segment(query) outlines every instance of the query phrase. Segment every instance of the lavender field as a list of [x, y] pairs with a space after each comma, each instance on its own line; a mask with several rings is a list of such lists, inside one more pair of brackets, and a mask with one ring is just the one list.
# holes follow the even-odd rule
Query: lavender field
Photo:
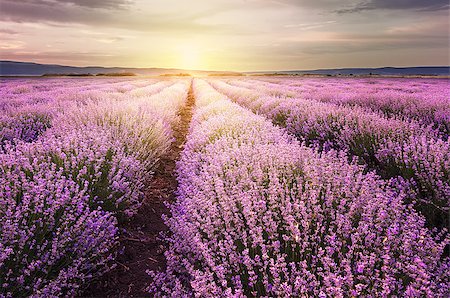
[[450, 297], [450, 237], [448, 233], [450, 205], [450, 83], [448, 79], [397, 78], [345, 78], [272, 76], [209, 77], [64, 78], [0, 78], [0, 297], [148, 296], [159, 297]]

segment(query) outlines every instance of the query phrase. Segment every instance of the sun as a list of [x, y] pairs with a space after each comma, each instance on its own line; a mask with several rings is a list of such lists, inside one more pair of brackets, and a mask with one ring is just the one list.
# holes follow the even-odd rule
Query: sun
[[197, 70], [202, 68], [202, 63], [201, 59], [200, 50], [199, 48], [193, 45], [183, 45], [185, 46], [180, 46], [179, 50], [180, 64], [180, 68], [192, 70]]

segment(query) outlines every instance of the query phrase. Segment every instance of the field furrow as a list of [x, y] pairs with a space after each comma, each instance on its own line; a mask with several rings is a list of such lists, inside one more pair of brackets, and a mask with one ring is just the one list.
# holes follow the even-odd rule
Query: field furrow
[[185, 103], [169, 110], [177, 111], [178, 118], [172, 125], [174, 140], [166, 154], [162, 155], [151, 181], [145, 190], [146, 194], [138, 213], [124, 227], [123, 232], [119, 240], [124, 244], [124, 252], [116, 259], [119, 265], [111, 272], [98, 282], [93, 284], [85, 294], [89, 296], [108, 297], [128, 296], [141, 297], [147, 294], [146, 289], [149, 283], [148, 270], [161, 270], [165, 268], [164, 251], [159, 237], [161, 232], [167, 231], [167, 227], [164, 223], [162, 216], [168, 214], [167, 203], [174, 203], [178, 183], [175, 174], [176, 163], [184, 146], [192, 116], [193, 108], [195, 101], [191, 84]]
[[[417, 294], [428, 295], [445, 293], [445, 270], [447, 263], [441, 259], [446, 244], [428, 230], [422, 217], [403, 203], [403, 196], [373, 174], [364, 172], [364, 168], [354, 163], [348, 163], [342, 155], [332, 152], [321, 154], [304, 146], [264, 118], [230, 101], [202, 80], [194, 80], [194, 90], [197, 105], [185, 148], [177, 167], [179, 183], [177, 201], [170, 205], [171, 216], [165, 220], [171, 232], [165, 237], [169, 247], [166, 253], [167, 267], [166, 272], [152, 272], [153, 282], [150, 287], [150, 293], [157, 296], [200, 297], [323, 296], [325, 292], [332, 296], [368, 296]], [[420, 269], [422, 273], [412, 272], [408, 268]], [[421, 245], [411, 245], [421, 238]], [[418, 279], [417, 274], [428, 279]]]
[[449, 292], [450, 238], [447, 230], [450, 194], [450, 140], [445, 129], [449, 114], [442, 80], [370, 80], [262, 77], [220, 77], [210, 78], [72, 78], [0, 79], [0, 297], [341, 297], [447, 297]]
[[138, 212], [152, 182], [152, 177], [163, 156], [167, 155], [174, 140], [172, 125], [177, 125], [180, 120], [177, 112], [185, 106], [189, 84], [188, 79], [175, 82], [163, 82], [156, 90], [153, 85], [136, 89], [135, 93], [118, 99], [103, 93], [97, 99], [87, 98], [61, 111], [52, 122], [52, 127], [35, 140], [22, 141], [16, 137], [11, 144], [6, 144], [0, 155], [0, 205], [5, 208], [2, 212], [1, 240], [2, 250], [7, 252], [1, 259], [0, 270], [9, 296], [39, 295], [43, 293], [58, 293], [71, 296], [91, 280], [116, 266], [115, 257], [122, 243], [123, 228]]

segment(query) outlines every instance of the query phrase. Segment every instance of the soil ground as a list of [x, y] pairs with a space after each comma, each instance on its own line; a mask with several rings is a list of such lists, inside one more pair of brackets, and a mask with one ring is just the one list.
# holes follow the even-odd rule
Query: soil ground
[[144, 291], [149, 282], [149, 277], [145, 271], [150, 270], [165, 269], [165, 261], [163, 253], [162, 244], [159, 239], [159, 234], [167, 229], [161, 218], [163, 214], [169, 214], [164, 202], [174, 202], [177, 183], [175, 172], [176, 162], [179, 158], [185, 142], [191, 120], [195, 101], [191, 84], [186, 104], [179, 113], [181, 120], [177, 126], [173, 128], [175, 140], [172, 144], [169, 153], [162, 158], [150, 184], [144, 201], [137, 215], [127, 224], [123, 227], [126, 232], [122, 233], [120, 240], [121, 244], [124, 248], [124, 252], [117, 259], [117, 267], [89, 287], [81, 297], [146, 297], [151, 296]]

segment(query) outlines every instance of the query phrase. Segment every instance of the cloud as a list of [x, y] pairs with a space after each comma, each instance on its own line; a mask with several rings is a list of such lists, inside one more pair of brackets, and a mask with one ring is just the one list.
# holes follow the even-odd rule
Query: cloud
[[372, 10], [385, 9], [398, 10], [435, 11], [441, 10], [445, 10], [449, 8], [449, 0], [348, 0], [344, 1], [340, 0], [265, 0], [264, 2], [274, 5], [278, 5], [293, 6], [308, 9], [320, 10], [323, 12], [351, 13]]
[[56, 2], [66, 3], [79, 6], [93, 8], [119, 9], [126, 8], [130, 6], [135, 1], [125, 0], [56, 0]]
[[[443, 15], [437, 16], [433, 15], [416, 19], [414, 23], [408, 22], [392, 23], [391, 25], [377, 26], [369, 26], [369, 30], [348, 30], [348, 27], [340, 27], [340, 23], [312, 32], [303, 31], [302, 33], [291, 31], [282, 38], [277, 40], [278, 47], [261, 47], [259, 51], [266, 54], [267, 57], [273, 56], [290, 57], [293, 59], [307, 55], [310, 57], [321, 57], [321, 55], [331, 55], [336, 54], [345, 55], [349, 57], [355, 53], [366, 53], [368, 62], [373, 54], [387, 54], [393, 51], [415, 51], [419, 54], [428, 48], [433, 49], [440, 49], [441, 52], [445, 52], [448, 47], [448, 42], [449, 22], [448, 17]], [[300, 29], [311, 24], [298, 24]]]
[[[343, 4], [341, 0], [265, 0], [265, 2], [270, 3], [274, 5], [297, 6], [297, 7], [319, 9], [326, 10], [333, 9], [340, 6], [338, 5]], [[354, 0], [350, 0], [350, 2], [355, 2]], [[256, 0], [254, 1], [258, 1], [260, 0]]]
[[448, 0], [384, 0], [371, 0], [360, 2], [353, 6], [349, 6], [348, 8], [334, 10], [338, 13], [353, 13], [365, 11], [370, 10], [382, 9], [403, 10], [430, 11], [434, 11], [445, 10], [449, 9], [449, 4]]
[[112, 43], [124, 40], [124, 38], [120, 37], [104, 37], [106, 38], [102, 38], [98, 39], [99, 42], [106, 43]]
[[66, 50], [62, 51], [48, 51], [44, 52], [38, 51], [30, 51], [22, 50], [18, 51], [16, 48], [10, 47], [0, 47], [0, 54], [3, 60], [22, 61], [29, 61], [45, 63], [53, 62], [51, 63], [58, 63], [70, 65], [88, 65], [93, 63], [106, 64], [115, 59], [124, 58], [117, 55], [113, 55], [108, 53], [69, 51]]
[[290, 24], [283, 26], [286, 28], [298, 28], [301, 30], [309, 30], [321, 28], [336, 23], [336, 21], [323, 21], [325, 22], [320, 22], [304, 23], [294, 24]]
[[[122, 9], [128, 7], [134, 2], [130, 0], [22, 0], [19, 4], [33, 6], [55, 7], [60, 6], [64, 6], [68, 7], [71, 6], [75, 6], [91, 8], [114, 9]], [[0, 6], [9, 4], [7, 2], [14, 2], [16, 3], [20, 1], [6, 0], [0, 0]]]
[[16, 40], [12, 40], [6, 41], [4, 40], [0, 45], [0, 49], [5, 50], [14, 50], [24, 48], [22, 47], [26, 44], [24, 42]]
[[20, 23], [27, 22], [59, 22], [63, 23], [82, 22], [96, 15], [102, 20], [105, 16], [105, 12], [101, 11], [93, 11], [80, 7], [81, 6], [69, 7], [73, 5], [66, 2], [59, 2], [44, 0], [26, 0], [22, 1], [0, 0], [0, 10], [2, 11], [0, 18], [3, 21], [8, 21]]
[[[240, 69], [284, 65], [291, 68], [293, 62], [299, 65], [306, 59], [322, 63], [339, 63], [353, 62], [353, 55], [366, 56], [367, 63], [371, 63], [372, 56], [389, 57], [389, 53], [417, 52], [417, 58], [432, 59], [424, 55], [427, 46], [437, 53], [447, 53], [448, 43], [448, 15], [444, 10], [449, 4], [442, 0], [267, 0], [198, 0], [190, 1], [166, 0], [0, 0], [0, 40], [5, 41], [2, 58], [6, 55], [12, 60], [55, 62], [78, 65], [84, 64], [123, 65], [156, 64], [176, 67], [178, 52], [177, 45], [194, 45], [200, 47], [205, 54], [212, 68], [216, 65], [231, 65]], [[331, 61], [334, 54], [339, 55], [335, 62]], [[416, 63], [411, 53], [411, 65]]]
[[[60, 26], [83, 25], [98, 28], [112, 28], [144, 32], [175, 32], [181, 35], [192, 32], [201, 33], [222, 34], [226, 33], [242, 35], [252, 30], [250, 28], [237, 30], [235, 26], [228, 24], [206, 24], [199, 21], [204, 17], [213, 15], [218, 10], [201, 6], [196, 10], [188, 10], [183, 13], [170, 13], [156, 9], [149, 10], [136, 7], [131, 8], [132, 1], [122, 0], [92, 1], [84, 0], [26, 0], [22, 1], [0, 0], [0, 21], [19, 23], [39, 23], [54, 26]], [[231, 9], [224, 5], [224, 10]], [[123, 9], [118, 12], [112, 10]]]
[[11, 29], [6, 29], [2, 28], [4, 29], [0, 29], [0, 34], [14, 35], [19, 34], [19, 32]]

